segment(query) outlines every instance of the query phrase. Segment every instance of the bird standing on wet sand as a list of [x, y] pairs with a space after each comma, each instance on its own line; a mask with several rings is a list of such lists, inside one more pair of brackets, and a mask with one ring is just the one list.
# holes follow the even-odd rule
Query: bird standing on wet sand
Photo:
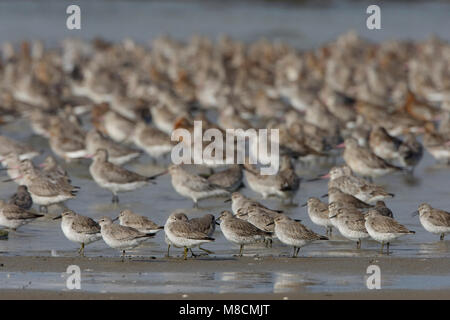
[[227, 211], [223, 211], [220, 215], [218, 219], [220, 220], [220, 228], [226, 239], [229, 241], [240, 245], [239, 257], [243, 255], [244, 245], [256, 243], [256, 242], [265, 240], [266, 237], [270, 237], [271, 233], [263, 231], [258, 228], [252, 224], [246, 221], [233, 216], [231, 212]]
[[329, 205], [329, 216], [333, 223], [342, 235], [346, 238], [352, 241], [356, 241], [358, 250], [361, 246], [361, 240], [370, 237], [365, 227], [365, 223], [364, 216], [359, 210], [353, 207], [347, 207], [343, 204], [331, 203]]
[[403, 169], [390, 164], [381, 158], [375, 155], [370, 149], [359, 146], [357, 141], [353, 138], [347, 138], [345, 141], [345, 149], [343, 155], [343, 157], [346, 163], [351, 169], [354, 172], [364, 177], [374, 178], [378, 177], [394, 172], [401, 172]]
[[60, 203], [75, 197], [80, 187], [73, 186], [66, 182], [56, 181], [42, 173], [35, 168], [30, 160], [24, 160], [21, 164], [19, 178], [23, 184], [27, 186], [28, 190], [32, 197], [33, 202], [40, 205], [40, 211], [46, 213], [49, 205]]
[[328, 209], [328, 205], [322, 202], [317, 198], [311, 196], [303, 206], [307, 206], [307, 211], [310, 218], [313, 223], [322, 227], [326, 227], [326, 234], [331, 236], [333, 224], [331, 222], [329, 218]]
[[43, 215], [30, 212], [19, 207], [13, 204], [8, 204], [4, 201], [0, 199], [0, 225], [10, 229], [15, 230], [21, 226], [33, 221], [38, 218], [43, 216]]
[[228, 191], [222, 188], [211, 183], [206, 179], [195, 174], [189, 172], [184, 169], [179, 165], [170, 165], [168, 171], [171, 176], [172, 185], [176, 192], [185, 197], [192, 199], [194, 203], [194, 207], [198, 207], [198, 200], [214, 197], [221, 197], [229, 195]]
[[20, 185], [17, 189], [16, 193], [12, 195], [9, 201], [9, 204], [13, 204], [25, 210], [29, 210], [32, 207], [33, 203], [32, 198], [29, 192], [28, 193], [28, 188], [24, 185]]
[[333, 167], [325, 177], [329, 176], [330, 180], [328, 184], [328, 189], [335, 187], [339, 189], [343, 192], [354, 196], [362, 201], [370, 203], [380, 200], [383, 200], [394, 196], [395, 195], [384, 190], [384, 188], [375, 184], [367, 182], [367, 181], [354, 175], [351, 170], [347, 165], [341, 166]]
[[112, 140], [108, 138], [103, 136], [98, 130], [92, 128], [86, 135], [85, 141], [86, 149], [89, 154], [94, 154], [97, 149], [106, 149], [108, 153], [108, 160], [112, 163], [116, 165], [122, 165], [140, 156], [142, 153], [141, 151], [125, 146], [119, 144]]
[[102, 237], [106, 244], [112, 248], [122, 251], [122, 263], [124, 260], [126, 250], [129, 250], [135, 248], [143, 242], [152, 237], [154, 237], [154, 234], [149, 234], [143, 233], [133, 228], [114, 224], [110, 217], [102, 217], [98, 222], [101, 228], [101, 233]]
[[169, 217], [166, 222], [164, 229], [169, 245], [173, 245], [176, 247], [184, 247], [184, 260], [187, 260], [187, 255], [188, 249], [198, 246], [200, 247], [201, 244], [211, 242], [216, 239], [209, 237], [206, 232], [201, 231], [195, 225], [190, 223], [186, 216], [182, 216], [178, 213], [172, 213]]
[[282, 214], [273, 220], [272, 224], [276, 224], [274, 230], [277, 237], [281, 242], [290, 246], [293, 246], [294, 250], [292, 257], [297, 257], [301, 247], [302, 247], [314, 241], [319, 240], [328, 240], [328, 238], [317, 234], [307, 228], [299, 222], [291, 219], [285, 215]]
[[66, 210], [60, 215], [54, 218], [53, 220], [61, 219], [61, 228], [64, 234], [67, 239], [73, 242], [79, 243], [81, 246], [78, 252], [81, 256], [84, 256], [84, 250], [85, 246], [102, 238], [100, 225], [92, 219], [88, 217], [80, 215], [71, 210]]
[[214, 173], [207, 178], [209, 182], [222, 188], [230, 192], [236, 191], [243, 185], [242, 181], [243, 179], [243, 175], [241, 165], [237, 164], [238, 165], [233, 165], [229, 168], [225, 170], [218, 172]]
[[428, 232], [435, 234], [440, 234], [440, 240], [442, 241], [447, 233], [450, 233], [450, 212], [434, 208], [426, 203], [422, 203], [419, 208], [414, 214], [419, 214], [419, 218], [422, 225]]
[[328, 189], [328, 201], [329, 203], [336, 202], [342, 202], [346, 204], [347, 205], [352, 206], [359, 209], [365, 209], [369, 208], [373, 206], [357, 198], [350, 194], [348, 194], [335, 187], [333, 187]]
[[108, 157], [108, 152], [104, 149], [98, 149], [93, 157], [93, 161], [89, 168], [90, 174], [98, 185], [103, 188], [110, 190], [113, 194], [112, 203], [118, 203], [119, 199], [117, 193], [132, 191], [143, 186], [160, 175], [160, 174], [149, 177], [143, 176], [128, 170], [109, 162]]
[[381, 243], [381, 253], [383, 253], [384, 244], [387, 243], [387, 254], [389, 254], [389, 246], [391, 241], [403, 235], [410, 234], [414, 234], [415, 232], [409, 230], [404, 226], [399, 223], [391, 217], [381, 215], [378, 211], [374, 209], [370, 209], [365, 216], [365, 227], [371, 238]]
[[118, 217], [120, 225], [124, 226], [131, 227], [143, 233], [150, 234], [155, 234], [164, 229], [164, 227], [158, 225], [146, 217], [137, 214], [128, 209], [121, 211]]
[[231, 199], [225, 200], [227, 202], [231, 201], [232, 212], [236, 215], [238, 213], [239, 209], [247, 210], [250, 206], [254, 206], [258, 207], [271, 214], [283, 213], [282, 212], [284, 211], [278, 210], [273, 210], [268, 208], [256, 201], [252, 199], [246, 197], [240, 193], [239, 192], [235, 192], [231, 194]]

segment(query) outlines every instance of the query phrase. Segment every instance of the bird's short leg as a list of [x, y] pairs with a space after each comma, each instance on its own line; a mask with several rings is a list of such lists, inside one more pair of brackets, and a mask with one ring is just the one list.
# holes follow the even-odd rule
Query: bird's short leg
[[293, 248], [293, 252], [292, 257], [293, 259], [295, 257], [296, 249], [295, 245]]
[[195, 198], [194, 201], [193, 208], [198, 208], [198, 202]]
[[387, 255], [389, 255], [389, 248], [390, 244], [391, 243], [387, 242]]
[[381, 245], [381, 254], [383, 254], [384, 242], [382, 242]]
[[84, 257], [84, 249], [85, 245], [86, 244], [82, 243], [80, 249], [78, 251], [79, 255]]
[[115, 194], [113, 192], [112, 203], [117, 204], [119, 203], [119, 197]]
[[172, 245], [168, 244], [167, 255], [167, 257], [170, 257], [169, 250], [170, 252], [170, 246]]
[[244, 245], [242, 244], [240, 245], [240, 249], [239, 256], [242, 257], [243, 255], [243, 251]]
[[211, 251], [203, 248], [199, 246], [199, 249], [209, 254], [213, 254], [215, 253]]
[[48, 209], [47, 206], [44, 205], [40, 205], [39, 208], [39, 212], [42, 213], [46, 214], [48, 213]]
[[445, 236], [445, 233], [442, 233], [440, 236], [440, 241], [443, 241]]
[[361, 247], [361, 239], [358, 239], [357, 244], [357, 249], [360, 249]]
[[184, 247], [184, 260], [188, 260], [187, 259], [188, 248], [186, 247]]
[[125, 250], [123, 250], [122, 253], [122, 262], [124, 262], [125, 256]]
[[189, 248], [189, 249], [191, 253], [191, 257], [195, 257], [194, 258], [198, 256], [198, 255], [193, 252], [192, 248]]

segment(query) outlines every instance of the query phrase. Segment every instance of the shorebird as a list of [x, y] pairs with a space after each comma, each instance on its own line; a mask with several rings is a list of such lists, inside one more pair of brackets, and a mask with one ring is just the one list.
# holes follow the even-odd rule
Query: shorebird
[[92, 129], [86, 134], [86, 138], [85, 142], [86, 146], [86, 149], [89, 154], [94, 154], [99, 149], [106, 149], [108, 153], [108, 160], [112, 163], [116, 165], [122, 165], [140, 156], [141, 152], [126, 146], [121, 145], [112, 140], [108, 138], [103, 136], [98, 130]]
[[231, 194], [231, 199], [225, 200], [226, 202], [231, 201], [232, 203], [231, 208], [232, 206], [232, 211], [236, 216], [240, 208], [241, 209], [246, 210], [251, 206], [256, 206], [273, 215], [276, 215], [277, 213], [281, 213], [284, 211], [277, 210], [273, 210], [268, 208], [256, 201], [246, 197], [240, 193], [239, 192], [235, 192]]
[[344, 237], [352, 241], [356, 241], [358, 250], [361, 246], [361, 240], [370, 237], [365, 227], [365, 223], [364, 216], [359, 210], [353, 207], [346, 207], [341, 204], [337, 205], [337, 203], [330, 203], [329, 206], [329, 211], [330, 219]]
[[12, 152], [3, 156], [1, 159], [2, 164], [6, 169], [9, 178], [20, 184], [21, 181], [16, 178], [20, 176], [20, 170], [21, 161], [16, 153]]
[[280, 214], [273, 215], [269, 214], [263, 209], [256, 206], [251, 206], [246, 209], [239, 209], [236, 217], [240, 219], [244, 220], [250, 223], [259, 229], [263, 231], [267, 232], [272, 235], [265, 237], [266, 247], [272, 247], [272, 240], [274, 233], [274, 225], [270, 223], [274, 222], [272, 221]]
[[319, 240], [328, 240], [328, 238], [317, 234], [307, 228], [299, 222], [291, 219], [282, 213], [281, 215], [277, 216], [271, 224], [275, 225], [274, 231], [278, 239], [283, 243], [290, 246], [293, 246], [294, 249], [292, 257], [297, 257], [301, 247], [302, 247], [314, 241]]
[[120, 225], [124, 226], [131, 227], [143, 233], [150, 234], [155, 234], [164, 229], [164, 227], [158, 225], [146, 217], [137, 214], [128, 209], [121, 211], [118, 217]]
[[351, 169], [354, 172], [364, 177], [374, 178], [378, 177], [394, 172], [403, 170], [402, 168], [392, 165], [387, 162], [370, 151], [370, 149], [359, 146], [357, 141], [353, 138], [347, 138], [345, 141], [345, 149], [343, 155], [343, 157], [346, 163]]
[[228, 196], [229, 192], [220, 187], [215, 185], [211, 183], [206, 179], [195, 174], [190, 173], [183, 168], [179, 165], [171, 165], [168, 169], [169, 174], [170, 172], [172, 185], [177, 192], [178, 193], [183, 196], [192, 199], [194, 203], [194, 207], [198, 207], [198, 201], [204, 199], [212, 197], [219, 197]]
[[275, 196], [284, 199], [289, 199], [291, 204], [294, 196], [299, 187], [300, 181], [299, 179], [291, 169], [288, 169], [284, 172], [280, 170], [277, 174], [271, 175], [265, 175], [261, 174], [256, 166], [249, 164], [244, 164], [245, 176], [249, 187], [254, 191], [261, 194], [265, 200], [270, 196]]
[[[214, 215], [210, 214], [205, 214], [204, 216], [196, 218], [193, 218], [188, 220], [190, 224], [194, 226], [195, 229], [206, 234], [207, 236], [212, 237], [215, 231], [216, 225], [217, 223]], [[203, 248], [199, 245], [199, 249], [209, 254], [212, 254], [213, 252]], [[192, 250], [191, 248], [191, 252], [192, 254]]]
[[143, 233], [133, 228], [114, 224], [110, 217], [102, 217], [98, 222], [101, 228], [101, 233], [102, 237], [106, 244], [112, 248], [122, 251], [122, 263], [124, 260], [126, 250], [129, 250], [135, 248], [143, 242], [152, 237], [154, 237], [154, 234], [149, 234]]
[[42, 174], [35, 168], [30, 160], [25, 160], [21, 162], [20, 175], [18, 178], [26, 185], [34, 203], [40, 205], [40, 211], [47, 212], [47, 207], [50, 205], [59, 203], [75, 198], [79, 188], [71, 185], [68, 183], [64, 183], [60, 181], [56, 181]]
[[31, 147], [16, 141], [8, 137], [0, 135], [0, 160], [5, 156], [10, 153], [17, 154], [20, 160], [31, 159], [40, 154]]
[[13, 204], [25, 210], [29, 210], [32, 207], [33, 203], [31, 195], [28, 191], [28, 188], [24, 185], [20, 185], [17, 189], [16, 193], [12, 195], [9, 201], [9, 204]]
[[93, 157], [93, 161], [89, 168], [90, 173], [97, 184], [101, 187], [109, 190], [113, 193], [112, 202], [117, 204], [119, 200], [117, 193], [132, 191], [145, 185], [150, 181], [155, 179], [160, 174], [149, 177], [143, 176], [128, 170], [109, 162], [108, 157], [108, 152], [104, 149], [98, 149]]
[[38, 218], [43, 216], [42, 214], [38, 214], [30, 212], [19, 207], [13, 204], [8, 204], [4, 201], [0, 199], [0, 225], [10, 229], [15, 230], [21, 226], [33, 221]]
[[71, 181], [66, 170], [60, 165], [56, 162], [56, 161], [52, 156], [48, 156], [39, 166], [41, 169], [42, 173], [43, 173], [50, 178], [54, 180], [59, 181], [63, 183], [71, 183]]
[[352, 206], [359, 209], [364, 209], [369, 208], [374, 206], [372, 205], [371, 205], [357, 198], [350, 194], [348, 194], [335, 187], [333, 187], [328, 189], [328, 199], [329, 203], [336, 202], [340, 202], [344, 203], [349, 206]]
[[79, 243], [81, 246], [78, 252], [80, 255], [84, 256], [84, 250], [85, 246], [102, 238], [100, 225], [92, 219], [88, 217], [80, 215], [71, 210], [64, 210], [62, 214], [52, 219], [54, 220], [61, 219], [61, 228], [64, 234], [67, 239], [73, 242]]
[[154, 159], [160, 158], [160, 157], [170, 153], [174, 145], [170, 138], [168, 134], [156, 128], [148, 126], [143, 122], [139, 122], [136, 126], [134, 131], [132, 135], [132, 140], [136, 146], [140, 148], [145, 151], [148, 155]]
[[328, 189], [335, 187], [348, 194], [350, 194], [362, 201], [370, 203], [380, 200], [383, 200], [394, 196], [394, 194], [386, 192], [383, 187], [370, 183], [363, 179], [353, 175], [352, 170], [348, 166], [344, 165], [345, 166], [340, 166], [334, 167], [330, 170], [329, 174], [322, 177], [323, 178], [330, 177], [330, 180], [328, 184]]
[[371, 131], [369, 140], [369, 144], [370, 148], [375, 155], [385, 160], [395, 160], [400, 158], [399, 149], [403, 142], [399, 139], [390, 135], [386, 130], [386, 129], [380, 126], [375, 126]]
[[307, 211], [310, 218], [313, 223], [321, 227], [325, 227], [327, 235], [332, 235], [332, 229], [333, 225], [329, 218], [328, 205], [322, 202], [317, 198], [311, 196], [303, 206], [307, 206]]
[[208, 181], [213, 184], [219, 186], [224, 189], [230, 192], [233, 192], [239, 189], [243, 185], [242, 181], [243, 179], [243, 175], [241, 165], [233, 165], [228, 169], [218, 172], [214, 173], [207, 178]]
[[189, 223], [189, 221], [186, 221], [187, 217], [183, 217], [176, 213], [172, 213], [169, 217], [166, 222], [164, 229], [166, 235], [169, 243], [169, 249], [171, 244], [177, 247], [184, 247], [184, 260], [187, 260], [187, 255], [188, 249], [194, 247], [199, 246], [199, 249], [201, 244], [211, 242], [216, 239], [209, 237], [206, 232], [201, 231], [193, 224]]
[[440, 234], [440, 240], [442, 241], [447, 233], [450, 233], [450, 212], [434, 208], [430, 205], [426, 203], [422, 203], [419, 207], [418, 211], [415, 212], [415, 214], [419, 214], [419, 218], [422, 225], [428, 232], [435, 234]]
[[270, 237], [271, 233], [263, 231], [256, 227], [252, 224], [246, 221], [233, 216], [231, 212], [227, 211], [222, 211], [219, 217], [221, 230], [227, 240], [240, 245], [239, 256], [242, 256], [244, 247], [244, 245], [256, 243], [256, 242], [265, 240], [266, 237]]
[[77, 159], [84, 158], [87, 154], [85, 143], [85, 134], [80, 127], [74, 125], [69, 121], [63, 121], [58, 118], [52, 118], [49, 131], [50, 135], [49, 142], [50, 147], [55, 154], [64, 159], [67, 163], [73, 159]]
[[365, 227], [371, 238], [381, 243], [381, 252], [382, 254], [385, 242], [387, 246], [387, 254], [389, 254], [389, 246], [391, 241], [403, 235], [408, 234], [414, 234], [415, 232], [409, 230], [405, 227], [392, 218], [388, 216], [381, 215], [378, 211], [374, 209], [370, 209], [365, 216]]

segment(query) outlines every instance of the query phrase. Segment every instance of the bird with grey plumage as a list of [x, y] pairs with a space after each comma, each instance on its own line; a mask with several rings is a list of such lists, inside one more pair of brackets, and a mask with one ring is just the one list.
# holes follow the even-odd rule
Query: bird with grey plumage
[[370, 237], [366, 229], [365, 224], [364, 215], [357, 209], [353, 207], [346, 206], [345, 204], [341, 203], [334, 202], [329, 204], [329, 217], [333, 224], [339, 231], [341, 235], [350, 240], [356, 242], [356, 248], [360, 250], [362, 239]]
[[118, 203], [119, 199], [117, 194], [121, 192], [129, 192], [135, 190], [144, 186], [162, 174], [158, 174], [150, 177], [143, 176], [132, 171], [131, 171], [109, 162], [108, 153], [106, 149], [97, 149], [93, 157], [93, 161], [89, 167], [89, 171], [95, 182], [101, 187], [109, 190], [113, 193], [112, 202], [114, 203]]
[[184, 260], [188, 259], [187, 258], [188, 249], [198, 246], [202, 245], [200, 244], [212, 242], [216, 239], [209, 237], [206, 232], [200, 231], [198, 220], [197, 223], [191, 224], [187, 218], [183, 213], [172, 213], [167, 220], [165, 224], [164, 229], [168, 242], [170, 249], [170, 245], [174, 245], [176, 247], [184, 248]]
[[389, 250], [390, 242], [403, 235], [410, 234], [415, 234], [415, 231], [412, 231], [402, 225], [391, 217], [380, 214], [378, 210], [374, 209], [370, 209], [364, 216], [365, 220], [365, 227], [367, 231], [371, 238], [381, 243], [381, 253], [383, 253], [384, 244], [386, 243], [387, 249], [387, 254], [389, 254]]
[[100, 225], [102, 238], [109, 247], [116, 249], [122, 252], [122, 262], [124, 261], [126, 250], [130, 250], [138, 246], [143, 242], [150, 238], [154, 237], [154, 234], [143, 233], [133, 228], [116, 224], [114, 224], [111, 218], [107, 217], [103, 217], [99, 219], [98, 224]]
[[171, 165], [168, 169], [169, 174], [170, 172], [172, 185], [177, 193], [185, 197], [192, 199], [194, 203], [194, 207], [198, 207], [198, 201], [204, 199], [215, 197], [224, 197], [229, 195], [229, 192], [221, 187], [214, 184], [210, 182], [206, 179], [198, 175], [191, 173], [186, 170], [180, 165]]
[[0, 226], [2, 226], [15, 231], [20, 227], [31, 222], [40, 217], [43, 217], [44, 215], [31, 212], [24, 209], [14, 204], [7, 204], [4, 200], [0, 200]]
[[255, 206], [259, 208], [269, 214], [274, 216], [279, 213], [280, 213], [284, 212], [280, 210], [274, 210], [267, 207], [263, 205], [257, 201], [249, 198], [245, 196], [239, 192], [233, 192], [230, 199], [225, 200], [225, 202], [229, 202], [230, 201], [232, 202], [231, 206], [232, 210], [232, 212], [236, 215], [239, 209], [247, 210], [250, 206]]
[[328, 189], [333, 188], [337, 188], [343, 192], [352, 195], [362, 201], [367, 203], [371, 203], [376, 201], [394, 197], [394, 194], [388, 192], [381, 186], [369, 182], [362, 178], [355, 176], [349, 166], [345, 165], [340, 166], [336, 166], [330, 169], [329, 174], [323, 176], [320, 178], [330, 178], [328, 185]]
[[32, 207], [33, 203], [31, 195], [28, 191], [28, 188], [24, 185], [19, 185], [16, 192], [11, 197], [9, 201], [9, 204], [13, 204], [25, 210], [29, 210]]
[[236, 216], [240, 219], [244, 220], [252, 224], [259, 229], [266, 232], [270, 233], [271, 235], [264, 238], [267, 247], [272, 247], [272, 245], [274, 234], [274, 225], [270, 223], [274, 222], [272, 221], [280, 214], [271, 215], [264, 210], [256, 206], [251, 206], [246, 209], [239, 209]]
[[242, 256], [243, 254], [244, 245], [251, 244], [264, 241], [266, 238], [271, 236], [270, 232], [263, 231], [247, 221], [234, 217], [232, 213], [228, 211], [222, 211], [218, 219], [220, 222], [220, 228], [226, 239], [231, 242], [238, 244], [240, 247], [239, 256]]
[[230, 192], [234, 192], [243, 186], [243, 180], [242, 165], [237, 164], [231, 166], [231, 167], [222, 171], [214, 173], [207, 178], [209, 182], [222, 188]]
[[117, 218], [115, 218], [119, 220], [119, 224], [123, 226], [131, 227], [143, 233], [150, 234], [155, 234], [164, 229], [164, 227], [157, 224], [146, 217], [135, 213], [129, 209], [124, 209], [126, 210], [122, 210]]
[[321, 240], [328, 240], [328, 238], [324, 236], [319, 235], [314, 232], [310, 230], [301, 223], [294, 220], [283, 214], [282, 213], [271, 222], [274, 226], [274, 230], [275, 234], [280, 241], [286, 245], [293, 246], [294, 250], [292, 257], [297, 257], [301, 247], [302, 247], [314, 241]]
[[333, 225], [329, 219], [328, 204], [321, 202], [319, 198], [314, 197], [310, 197], [307, 201], [303, 206], [307, 206], [307, 211], [310, 218], [313, 223], [326, 229], [326, 235], [332, 235], [332, 229]]
[[71, 210], [65, 210], [58, 216], [52, 219], [54, 220], [61, 219], [61, 228], [66, 238], [71, 241], [80, 244], [81, 246], [78, 252], [81, 256], [84, 256], [84, 252], [85, 246], [102, 238], [100, 225], [89, 217], [78, 214]]
[[328, 189], [328, 201], [329, 203], [336, 202], [342, 202], [350, 206], [352, 206], [359, 209], [365, 209], [373, 207], [373, 205], [367, 203], [357, 198], [350, 194], [348, 194], [335, 187], [332, 187]]
[[440, 235], [440, 240], [443, 241], [446, 234], [450, 233], [450, 212], [445, 211], [440, 209], [434, 208], [430, 205], [426, 203], [421, 203], [418, 210], [413, 213], [415, 215], [419, 215], [420, 222], [426, 231], [431, 233]]

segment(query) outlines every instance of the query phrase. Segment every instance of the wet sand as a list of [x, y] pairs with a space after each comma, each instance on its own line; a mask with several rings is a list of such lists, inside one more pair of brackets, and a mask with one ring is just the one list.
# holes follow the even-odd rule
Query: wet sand
[[443, 283], [444, 288], [431, 290], [419, 289], [390, 289], [372, 290], [365, 288], [365, 279], [367, 267], [374, 264], [380, 267], [382, 279], [395, 277], [400, 274], [410, 278], [432, 275], [439, 276], [443, 279], [450, 279], [450, 258], [426, 258], [422, 259], [382, 256], [375, 258], [337, 258], [301, 257], [296, 259], [280, 257], [250, 257], [222, 259], [211, 257], [201, 257], [185, 261], [179, 258], [152, 259], [147, 257], [135, 258], [121, 262], [119, 258], [44, 257], [40, 256], [18, 257], [0, 257], [0, 273], [5, 274], [19, 272], [26, 274], [39, 273], [65, 273], [67, 266], [72, 265], [79, 265], [83, 278], [83, 272], [112, 273], [124, 275], [145, 273], [150, 274], [158, 274], [163, 272], [167, 274], [181, 272], [188, 277], [193, 273], [213, 272], [225, 272], [229, 273], [246, 271], [252, 273], [265, 272], [269, 270], [280, 272], [294, 272], [300, 275], [304, 273], [325, 274], [332, 277], [343, 278], [353, 275], [361, 281], [360, 290], [340, 291], [326, 291], [314, 292], [303, 286], [296, 287], [287, 292], [239, 293], [182, 292], [172, 293], [137, 292], [114, 292], [70, 291], [66, 289], [54, 290], [16, 289], [0, 289], [0, 299], [160, 299], [256, 299], [260, 300], [281, 299], [450, 299], [450, 284]]

